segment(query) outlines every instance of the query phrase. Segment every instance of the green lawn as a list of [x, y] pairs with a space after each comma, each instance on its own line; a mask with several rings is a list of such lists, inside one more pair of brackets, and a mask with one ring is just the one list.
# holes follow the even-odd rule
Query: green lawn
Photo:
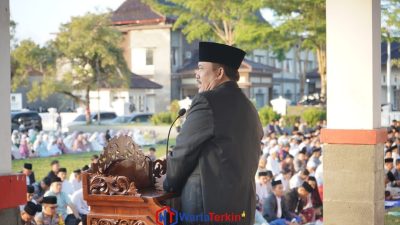
[[[386, 213], [385, 214], [385, 225], [396, 225], [400, 224], [400, 217], [391, 216]], [[400, 212], [400, 208], [394, 208], [389, 211], [393, 212]]]
[[[100, 155], [102, 152], [86, 152], [88, 153], [73, 154], [63, 155], [56, 157], [40, 158], [36, 158], [20, 160], [12, 160], [12, 169], [14, 172], [18, 172], [22, 170], [24, 163], [28, 162], [33, 164], [33, 170], [35, 173], [36, 180], [38, 181], [44, 178], [51, 169], [50, 165], [51, 161], [56, 159], [60, 161], [60, 166], [67, 168], [68, 175], [74, 170], [90, 164], [92, 155], [95, 154]], [[157, 157], [161, 157], [165, 156], [166, 145], [156, 145], [156, 153]], [[174, 145], [176, 140], [172, 139], [174, 140], [170, 140], [170, 145]], [[143, 148], [145, 154], [149, 153], [148, 152], [148, 147]]]

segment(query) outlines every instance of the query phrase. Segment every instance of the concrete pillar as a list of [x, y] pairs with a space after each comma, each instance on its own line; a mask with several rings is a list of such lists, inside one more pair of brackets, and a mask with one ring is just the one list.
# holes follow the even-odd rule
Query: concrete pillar
[[348, 224], [355, 225], [384, 224], [384, 182], [383, 159], [383, 144], [386, 138], [386, 130], [380, 128], [380, 8], [380, 0], [326, 0], [327, 30], [327, 115], [328, 127], [322, 131], [321, 138], [323, 142], [327, 144], [324, 150], [324, 225], [337, 225]]
[[0, 65], [0, 100], [1, 104], [0, 111], [1, 124], [0, 131], [0, 174], [9, 173], [11, 172], [10, 140], [11, 131], [10, 110], [10, 44], [9, 23], [10, 25], [9, 0], [0, 1]]
[[10, 42], [9, 27], [10, 21], [9, 4], [9, 0], [2, 0], [0, 3], [0, 105], [1, 103], [0, 112], [0, 191], [2, 200], [0, 202], [0, 224], [20, 224], [19, 220], [19, 210], [17, 206], [26, 202], [26, 186], [25, 175], [11, 174], [11, 154], [10, 137], [11, 133], [10, 108]]

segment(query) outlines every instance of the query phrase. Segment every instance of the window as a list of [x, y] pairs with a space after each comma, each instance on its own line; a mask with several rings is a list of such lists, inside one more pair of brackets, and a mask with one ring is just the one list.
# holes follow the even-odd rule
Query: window
[[155, 64], [153, 62], [154, 49], [152, 48], [147, 48], [146, 51], [146, 65], [151, 65]]
[[263, 56], [259, 55], [254, 55], [254, 61], [258, 63], [262, 63], [263, 59]]
[[286, 62], [286, 68], [285, 68], [287, 72], [291, 72], [290, 67], [291, 60], [289, 59], [287, 59]]
[[271, 56], [269, 60], [271, 61], [269, 62], [271, 66], [276, 67], [276, 58], [272, 57]]
[[172, 47], [172, 53], [171, 51], [172, 56], [171, 58], [172, 64], [173, 66], [177, 66], [178, 64], [178, 48], [176, 47]]

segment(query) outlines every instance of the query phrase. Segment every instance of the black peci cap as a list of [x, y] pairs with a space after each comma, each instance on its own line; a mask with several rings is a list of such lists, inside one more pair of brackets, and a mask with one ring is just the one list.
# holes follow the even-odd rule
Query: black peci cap
[[245, 56], [246, 52], [238, 48], [222, 44], [211, 42], [199, 42], [199, 61], [205, 62], [209, 62], [222, 64], [230, 67], [236, 70], [238, 70]]

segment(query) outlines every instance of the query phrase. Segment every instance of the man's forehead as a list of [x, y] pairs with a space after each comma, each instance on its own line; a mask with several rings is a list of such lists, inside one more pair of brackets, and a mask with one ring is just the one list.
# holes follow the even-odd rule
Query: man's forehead
[[198, 64], [198, 66], [210, 66], [213, 64], [210, 62], [199, 61]]

